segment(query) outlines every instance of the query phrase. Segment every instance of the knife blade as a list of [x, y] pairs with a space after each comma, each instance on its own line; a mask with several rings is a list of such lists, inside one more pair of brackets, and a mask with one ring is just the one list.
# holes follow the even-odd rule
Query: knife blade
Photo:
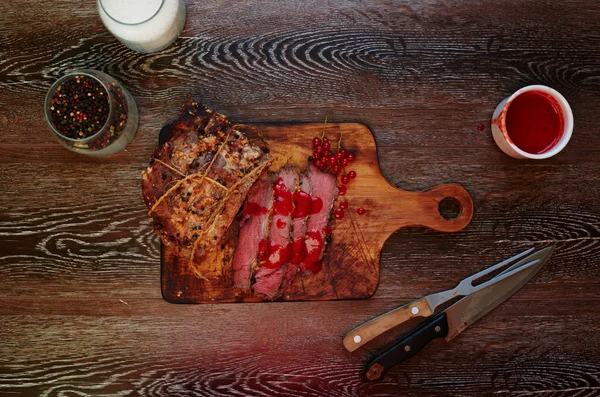
[[522, 266], [528, 266], [522, 271], [505, 273], [505, 277], [500, 281], [492, 284], [485, 288], [466, 296], [442, 312], [413, 330], [390, 348], [370, 362], [366, 369], [363, 377], [365, 381], [371, 381], [380, 380], [390, 368], [412, 357], [434, 339], [442, 337], [448, 342], [473, 323], [510, 297], [532, 278], [546, 263], [555, 247], [548, 247], [536, 253], [538, 258]]
[[[351, 330], [343, 339], [343, 343], [347, 350], [351, 352], [392, 328], [415, 317], [430, 317], [439, 306], [455, 298], [473, 293], [501, 280], [509, 274], [522, 270], [523, 265], [537, 258], [540, 252], [531, 253], [534, 249], [529, 249], [498, 263], [464, 279], [453, 289], [432, 294], [397, 308], [381, 315]], [[490, 280], [473, 287], [473, 282], [515, 261], [516, 262]]]

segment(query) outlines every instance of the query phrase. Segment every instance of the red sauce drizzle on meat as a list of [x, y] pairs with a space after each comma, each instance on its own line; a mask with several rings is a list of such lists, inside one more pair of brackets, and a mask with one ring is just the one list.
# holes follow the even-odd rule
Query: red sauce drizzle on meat
[[248, 202], [245, 207], [244, 209], [244, 213], [248, 215], [256, 216], [266, 214], [267, 212], [267, 208], [259, 205], [259, 204], [251, 202]]
[[287, 244], [286, 246], [276, 245], [271, 244], [269, 248], [269, 254], [264, 266], [268, 268], [278, 268], [290, 261], [292, 254], [291, 244]]
[[309, 264], [305, 264], [305, 269], [309, 271], [314, 274], [318, 273], [322, 268], [322, 261], [320, 261], [313, 263]]
[[301, 190], [294, 192], [293, 197], [293, 202], [295, 206], [294, 211], [292, 215], [293, 218], [302, 218], [311, 215], [319, 213], [323, 207], [323, 203], [321, 198], [317, 197], [313, 197], [309, 194]]
[[293, 218], [300, 218], [305, 217], [312, 212], [312, 200], [311, 195], [303, 191], [300, 190], [293, 193], [293, 200], [295, 207], [294, 211], [292, 215]]
[[287, 224], [284, 220], [280, 219], [277, 219], [276, 226], [280, 229], [286, 228]]
[[323, 209], [323, 202], [321, 198], [317, 197], [312, 197], [312, 201], [311, 210], [310, 215], [317, 214]]
[[274, 213], [280, 215], [284, 216], [288, 216], [292, 213], [294, 209], [293, 196], [291, 191], [287, 187], [284, 182], [282, 178], [278, 178], [273, 186], [274, 195], [273, 202], [273, 207]]
[[304, 239], [298, 239], [292, 243], [292, 254], [291, 263], [294, 264], [300, 264], [303, 260], [305, 256], [305, 244]]
[[[305, 240], [306, 254], [303, 261], [307, 269], [311, 269], [315, 267], [320, 257], [324, 247], [324, 244], [322, 236], [320, 232], [315, 230], [310, 230], [312, 231], [307, 231]], [[320, 271], [320, 265], [319, 268]]]

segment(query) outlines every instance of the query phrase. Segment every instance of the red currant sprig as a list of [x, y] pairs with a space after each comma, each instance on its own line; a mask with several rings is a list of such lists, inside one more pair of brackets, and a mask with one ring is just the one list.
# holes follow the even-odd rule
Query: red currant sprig
[[341, 145], [342, 135], [338, 143], [338, 151], [334, 154], [331, 150], [331, 141], [325, 137], [324, 132], [321, 138], [317, 137], [313, 138], [313, 151], [312, 155], [309, 159], [316, 167], [323, 171], [333, 173], [331, 174], [339, 175], [347, 165], [355, 159], [354, 154], [346, 151]]

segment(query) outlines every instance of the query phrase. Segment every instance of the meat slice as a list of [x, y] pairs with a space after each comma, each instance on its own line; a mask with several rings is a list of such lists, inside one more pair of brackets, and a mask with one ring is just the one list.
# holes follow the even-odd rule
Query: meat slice
[[293, 255], [292, 256], [291, 263], [297, 265], [303, 260], [305, 254], [304, 245], [305, 236], [308, 220], [311, 214], [313, 205], [311, 184], [309, 178], [306, 173], [301, 175], [299, 189], [294, 194], [294, 199], [295, 209], [292, 215], [293, 219], [292, 246]]
[[275, 299], [283, 293], [282, 285], [292, 253], [290, 237], [292, 222], [292, 214], [294, 210], [293, 195], [299, 184], [299, 172], [296, 167], [286, 166], [281, 169], [273, 186], [273, 214], [271, 222], [269, 250], [267, 258], [255, 275], [256, 282], [253, 286], [253, 290], [256, 295], [269, 299]]
[[273, 192], [272, 185], [275, 179], [271, 177], [263, 177], [256, 182], [250, 189], [247, 200], [243, 210], [238, 241], [233, 259], [232, 265], [234, 273], [234, 285], [238, 288], [244, 290], [250, 289], [251, 280], [253, 271], [257, 263], [261, 246], [265, 244], [269, 235], [273, 197]]
[[[142, 174], [142, 190], [144, 199], [154, 220], [155, 230], [165, 244], [173, 247], [177, 256], [187, 255], [195, 266], [199, 261], [194, 262], [195, 256], [200, 257], [218, 245], [243, 203], [250, 188], [270, 164], [270, 157], [261, 147], [249, 141], [242, 131], [228, 121], [226, 117], [204, 107], [196, 102], [189, 101], [181, 107], [179, 118], [170, 128], [171, 138], [156, 149], [149, 166]], [[196, 268], [197, 275], [203, 273]]]
[[306, 174], [301, 174], [299, 188], [293, 193], [294, 211], [292, 214], [293, 225], [292, 232], [292, 255], [290, 261], [284, 274], [281, 289], [284, 291], [292, 282], [300, 270], [299, 265], [304, 258], [305, 252], [304, 243], [307, 223], [310, 215], [313, 210], [313, 206], [318, 212], [320, 209], [320, 199], [314, 200], [311, 195], [311, 191], [310, 180]]
[[335, 175], [323, 172], [313, 165], [311, 163], [306, 171], [306, 175], [310, 182], [312, 196], [321, 200], [322, 204], [320, 211], [312, 214], [308, 220], [306, 228], [306, 235], [304, 244], [305, 248], [305, 255], [300, 265], [305, 274], [313, 274], [319, 272], [322, 265], [321, 261], [325, 251], [326, 238], [329, 234], [328, 229], [328, 225], [335, 198], [338, 192]]

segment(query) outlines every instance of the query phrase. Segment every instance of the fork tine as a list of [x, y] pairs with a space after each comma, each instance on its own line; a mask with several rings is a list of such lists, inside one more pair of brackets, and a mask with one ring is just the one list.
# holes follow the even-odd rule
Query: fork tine
[[472, 292], [483, 289], [504, 279], [511, 276], [517, 272], [526, 271], [526, 269], [532, 267], [536, 265], [540, 262], [540, 259], [535, 259], [530, 261], [529, 258], [525, 258], [523, 262], [520, 266], [516, 266], [509, 270], [501, 273], [489, 280], [483, 283], [477, 285]]
[[554, 246], [550, 246], [541, 249], [533, 253], [527, 257], [522, 259], [504, 270], [493, 278], [499, 277], [511, 271], [524, 265], [528, 261], [532, 260], [537, 259], [543, 260], [547, 255], [548, 257], [554, 252]]
[[[466, 278], [460, 283], [467, 283], [471, 284], [473, 280], [480, 278], [498, 269], [520, 259], [518, 263], [523, 264], [527, 263], [528, 257], [524, 257], [530, 253], [535, 249], [530, 248], [514, 256], [504, 260], [496, 264]], [[511, 270], [519, 266], [512, 265], [516, 267], [504, 271], [506, 272]]]

